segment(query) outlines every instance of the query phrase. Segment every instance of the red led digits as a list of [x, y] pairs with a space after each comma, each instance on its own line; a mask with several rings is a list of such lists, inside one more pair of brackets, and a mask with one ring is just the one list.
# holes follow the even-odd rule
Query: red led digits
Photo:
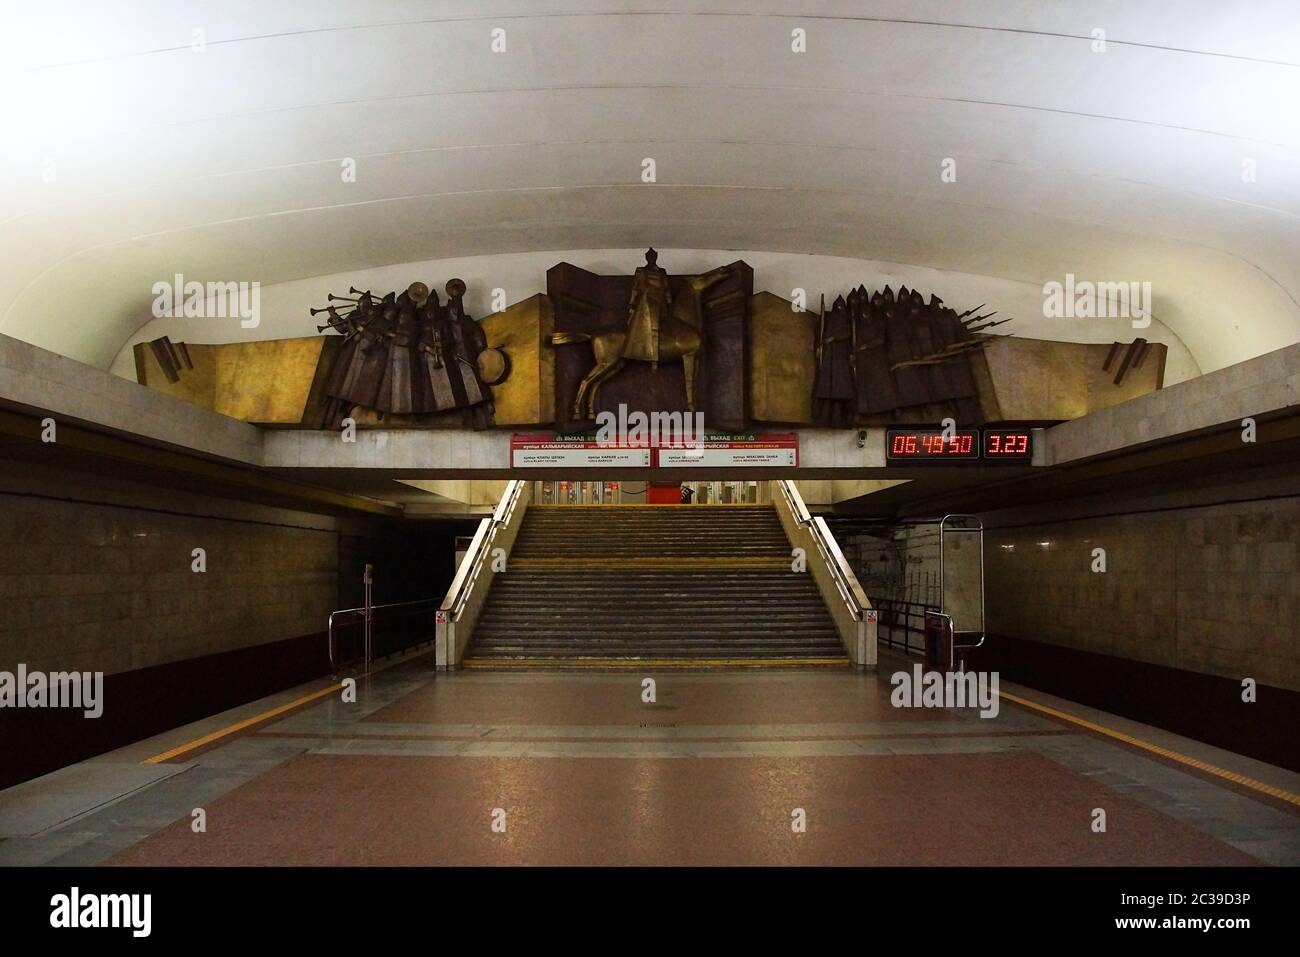
[[1031, 456], [1030, 433], [1025, 431], [984, 430], [984, 456], [988, 458], [1029, 460]]
[[909, 429], [888, 429], [885, 446], [887, 462], [952, 461], [1029, 463], [1032, 459], [1032, 435], [1029, 430], [1015, 429], [958, 430], [946, 436], [940, 427]]
[[979, 448], [976, 443], [980, 433], [974, 430], [960, 430], [946, 438], [941, 429], [928, 429], [888, 430], [886, 444], [887, 460], [948, 460], [952, 459], [979, 460]]
[[890, 452], [890, 456], [906, 456], [916, 454], [916, 435], [909, 433], [891, 433]]

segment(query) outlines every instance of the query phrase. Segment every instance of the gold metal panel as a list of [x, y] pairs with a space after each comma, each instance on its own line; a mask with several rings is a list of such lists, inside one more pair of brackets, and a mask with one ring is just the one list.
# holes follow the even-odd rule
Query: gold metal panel
[[813, 422], [812, 394], [816, 371], [817, 316], [811, 313], [794, 311], [791, 302], [769, 292], [759, 292], [749, 300], [750, 348], [749, 386], [752, 417], [762, 422], [801, 424]]
[[281, 424], [300, 423], [325, 339], [318, 337], [239, 343], [237, 350], [218, 345], [218, 383], [216, 411], [244, 421]]
[[972, 375], [975, 382], [983, 421], [988, 422], [999, 422], [1007, 418], [1002, 413], [984, 349], [977, 349], [968, 354]]
[[325, 340], [322, 336], [222, 344], [186, 344], [195, 368], [181, 370], [178, 383], [168, 382], [146, 342], [134, 346], [138, 379], [151, 388], [243, 421], [268, 424], [297, 424], [301, 422]]
[[511, 370], [505, 380], [491, 389], [494, 406], [494, 419], [497, 426], [545, 425], [554, 422], [554, 352], [550, 342], [554, 328], [553, 311], [547, 295], [539, 294], [481, 319], [480, 324], [486, 336], [488, 347], [499, 349], [507, 355]]
[[1131, 368], [1120, 386], [1112, 384], [1119, 362], [1108, 371], [1102, 368], [1112, 345], [1108, 343], [1087, 344], [1007, 337], [990, 339], [984, 353], [1002, 417], [1010, 420], [1073, 419], [1154, 391], [1162, 386], [1167, 346], [1153, 342], [1141, 368]]

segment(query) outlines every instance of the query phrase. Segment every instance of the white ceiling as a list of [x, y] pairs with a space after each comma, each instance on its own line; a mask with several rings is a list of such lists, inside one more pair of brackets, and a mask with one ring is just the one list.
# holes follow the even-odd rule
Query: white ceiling
[[[0, 157], [0, 331], [104, 367], [148, 314], [152, 284], [180, 272], [188, 279], [276, 282], [395, 263], [504, 252], [647, 246], [799, 252], [891, 261], [1039, 283], [1065, 278], [1152, 281], [1158, 315], [1184, 340], [1205, 372], [1300, 339], [1300, 3], [1204, 0], [1086, 3], [1019, 0], [728, 3], [650, 0], [636, 9], [597, 0], [516, 3], [306, 0], [195, 2], [73, 0], [4, 11], [7, 62], [0, 99], [6, 142]], [[640, 182], [642, 158], [656, 159], [658, 183]], [[792, 29], [806, 29], [808, 53], [790, 52]], [[940, 182], [943, 158], [956, 158], [957, 183]], [[489, 50], [492, 28], [506, 29], [506, 53]], [[342, 182], [341, 161], [357, 160], [357, 182]], [[1092, 52], [1092, 29], [1106, 30], [1107, 51]], [[1255, 161], [1257, 181], [1242, 182], [1245, 159]], [[191, 48], [195, 28], [204, 31], [203, 52]]]

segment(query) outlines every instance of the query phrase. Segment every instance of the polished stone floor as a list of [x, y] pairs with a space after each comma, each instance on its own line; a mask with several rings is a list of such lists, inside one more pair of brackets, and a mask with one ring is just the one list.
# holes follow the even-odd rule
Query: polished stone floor
[[[884, 660], [875, 676], [844, 671], [463, 673], [435, 676], [425, 657], [386, 668], [360, 684], [357, 703], [344, 704], [336, 693], [157, 765], [143, 760], [294, 699], [328, 682], [288, 692], [0, 793], [0, 864], [238, 865], [431, 864], [1239, 865], [1300, 863], [1300, 808], [1004, 700], [996, 718], [982, 719], [973, 711], [892, 708], [888, 676], [906, 663]], [[1300, 791], [1300, 776], [1016, 687], [1015, 693], [1290, 792]], [[643, 701], [642, 679], [656, 678], [655, 701]], [[194, 832], [194, 809], [203, 808], [207, 829]], [[1106, 830], [1094, 829], [1101, 809]]]

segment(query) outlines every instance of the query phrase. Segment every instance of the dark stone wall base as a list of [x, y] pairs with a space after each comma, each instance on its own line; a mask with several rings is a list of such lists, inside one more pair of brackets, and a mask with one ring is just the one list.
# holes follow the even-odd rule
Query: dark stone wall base
[[79, 709], [0, 709], [0, 789], [323, 676], [330, 671], [324, 631], [276, 642], [105, 676], [103, 694], [103, 713], [98, 719], [87, 719]]
[[1241, 681], [1018, 638], [990, 635], [983, 646], [970, 654], [968, 667], [999, 672], [1001, 678], [1295, 771], [1300, 771], [1300, 743], [1296, 740], [1300, 722], [1300, 692], [1260, 685], [1255, 703], [1243, 703]]

